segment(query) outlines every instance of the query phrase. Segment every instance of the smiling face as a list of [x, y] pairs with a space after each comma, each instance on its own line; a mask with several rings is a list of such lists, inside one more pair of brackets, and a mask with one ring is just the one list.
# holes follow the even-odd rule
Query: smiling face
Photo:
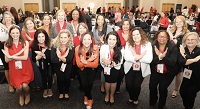
[[132, 32], [132, 36], [133, 40], [136, 44], [140, 44], [141, 40], [141, 35], [139, 31], [140, 30], [135, 30]]
[[78, 29], [79, 29], [80, 36], [87, 31], [87, 29], [81, 25], [80, 25]]
[[44, 44], [45, 40], [45, 36], [44, 33], [39, 33], [37, 39], [40, 44]]
[[110, 48], [114, 48], [116, 46], [117, 40], [116, 36], [114, 35], [109, 35], [107, 41]]
[[79, 12], [76, 10], [75, 9], [72, 13], [72, 18], [75, 22], [76, 21], [79, 19]]
[[159, 45], [165, 45], [167, 43], [168, 39], [168, 37], [166, 33], [164, 32], [160, 32], [158, 35], [157, 42], [158, 40]]
[[127, 31], [131, 28], [130, 27], [129, 21], [124, 21], [122, 25], [122, 29], [125, 31]]
[[45, 25], [49, 25], [50, 23], [50, 17], [48, 16], [44, 16], [43, 23]]
[[26, 25], [28, 30], [33, 30], [34, 28], [34, 24], [31, 20], [27, 20]]
[[194, 48], [197, 44], [196, 36], [192, 35], [189, 35], [189, 37], [188, 35], [185, 41], [185, 42], [188, 48], [189, 47]]
[[11, 30], [10, 35], [12, 38], [12, 39], [16, 41], [17, 40], [19, 40], [20, 34], [20, 33], [19, 29], [15, 28]]
[[83, 38], [82, 44], [83, 44], [85, 48], [91, 47], [90, 46], [92, 43], [91, 35], [89, 34], [85, 34]]
[[184, 25], [183, 21], [181, 19], [177, 18], [175, 24], [177, 27], [178, 28], [182, 28]]
[[102, 27], [104, 23], [104, 17], [102, 16], [98, 16], [97, 21], [98, 26]]
[[5, 14], [4, 17], [4, 19], [7, 25], [8, 23], [11, 24], [12, 23], [12, 19], [10, 15], [9, 14]]
[[67, 33], [64, 33], [60, 34], [60, 41], [61, 45], [66, 45], [69, 40], [68, 34]]
[[65, 19], [65, 15], [62, 11], [58, 13], [57, 17], [58, 21], [63, 22]]

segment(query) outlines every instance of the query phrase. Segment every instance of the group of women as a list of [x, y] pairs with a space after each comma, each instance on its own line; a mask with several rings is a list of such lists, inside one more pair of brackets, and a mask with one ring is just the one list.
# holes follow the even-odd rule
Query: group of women
[[14, 19], [10, 13], [5, 11], [3, 21], [7, 22], [0, 25], [3, 30], [7, 31], [8, 36], [8, 40], [1, 40], [1, 57], [4, 53], [4, 56], [0, 58], [3, 60], [6, 71], [7, 79], [10, 85], [10, 91], [15, 88], [19, 94], [19, 103], [21, 106], [26, 105], [30, 102], [30, 92], [29, 83], [36, 79], [36, 68], [40, 72], [44, 91], [42, 96], [45, 98], [53, 96], [52, 87], [52, 74], [56, 72], [57, 80], [57, 84], [60, 100], [65, 99], [69, 101], [70, 75], [77, 69], [80, 85], [84, 92], [84, 103], [87, 109], [91, 109], [93, 105], [92, 88], [95, 77], [96, 69], [102, 67], [103, 69], [101, 73], [101, 91], [106, 93], [104, 100], [106, 105], [110, 104], [111, 106], [115, 103], [114, 93], [120, 91], [120, 85], [124, 75], [125, 77], [126, 88], [129, 95], [127, 102], [130, 105], [137, 106], [139, 103], [138, 99], [141, 91], [141, 85], [145, 77], [150, 76], [149, 88], [150, 90], [150, 106], [155, 106], [158, 99], [158, 108], [161, 109], [165, 107], [167, 96], [168, 90], [167, 90], [176, 75], [176, 86], [172, 94], [172, 97], [176, 97], [180, 86], [180, 94], [183, 100], [184, 107], [187, 109], [192, 109], [194, 104], [195, 98], [197, 93], [200, 89], [200, 73], [198, 73], [200, 61], [200, 41], [197, 33], [188, 31], [184, 16], [177, 16], [170, 31], [160, 30], [155, 34], [155, 39], [153, 43], [150, 43], [145, 32], [140, 27], [131, 28], [131, 23], [129, 19], [123, 19], [121, 23], [121, 29], [117, 32], [112, 30], [106, 23], [103, 15], [98, 15], [95, 27], [94, 27], [90, 33], [86, 24], [80, 19], [80, 12], [75, 9], [72, 12], [72, 20], [69, 24], [65, 19], [65, 13], [63, 10], [59, 10], [56, 14], [57, 23], [51, 25], [51, 17], [44, 15], [43, 22], [43, 26], [38, 29], [36, 29], [32, 18], [26, 18], [22, 31], [21, 32], [20, 28], [12, 23]]

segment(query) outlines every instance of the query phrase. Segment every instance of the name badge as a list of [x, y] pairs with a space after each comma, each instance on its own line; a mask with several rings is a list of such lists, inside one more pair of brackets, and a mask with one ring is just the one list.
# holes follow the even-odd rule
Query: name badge
[[108, 67], [104, 67], [104, 74], [106, 75], [110, 75], [110, 69], [112, 68]]
[[64, 72], [67, 64], [62, 63], [60, 70], [60, 71]]
[[15, 68], [18, 69], [22, 69], [22, 61], [15, 61]]
[[157, 71], [158, 73], [162, 73], [163, 75], [164, 69], [164, 64], [157, 64]]
[[140, 62], [137, 62], [132, 65], [134, 66], [132, 66], [134, 71], [139, 71], [140, 69], [140, 64], [141, 66]]
[[188, 70], [190, 69], [185, 68], [183, 73], [183, 77], [188, 78], [186, 79], [190, 79], [192, 74], [192, 70]]

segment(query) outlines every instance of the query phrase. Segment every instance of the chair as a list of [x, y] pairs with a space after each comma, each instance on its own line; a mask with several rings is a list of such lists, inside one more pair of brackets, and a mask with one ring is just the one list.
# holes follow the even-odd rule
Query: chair
[[139, 20], [134, 20], [135, 24], [136, 27], [140, 27], [141, 21]]

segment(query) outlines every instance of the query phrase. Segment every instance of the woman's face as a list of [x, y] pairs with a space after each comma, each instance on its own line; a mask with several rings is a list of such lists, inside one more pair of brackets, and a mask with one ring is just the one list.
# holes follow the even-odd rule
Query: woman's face
[[65, 16], [63, 12], [59, 12], [57, 17], [58, 19], [58, 21], [63, 22], [65, 20]]
[[26, 23], [27, 29], [30, 30], [34, 29], [34, 23], [30, 20], [29, 19]]
[[80, 24], [79, 29], [80, 36], [87, 31], [87, 29], [81, 25]]
[[133, 40], [136, 44], [140, 44], [141, 40], [141, 35], [139, 31], [140, 30], [135, 30], [132, 32], [132, 36]]
[[43, 23], [45, 25], [49, 25], [50, 23], [50, 17], [48, 16], [44, 16]]
[[175, 21], [177, 28], [182, 28], [184, 23], [183, 22], [181, 19], [177, 18], [176, 19], [176, 23]]
[[102, 16], [98, 16], [97, 21], [98, 26], [102, 27], [104, 23], [104, 17]]
[[116, 46], [117, 40], [116, 36], [114, 35], [109, 35], [108, 39], [107, 39], [109, 47], [112, 48], [114, 48]]
[[19, 40], [20, 35], [20, 31], [16, 28], [15, 28], [11, 30], [10, 35], [13, 39], [14, 40]]
[[79, 12], [76, 10], [74, 10], [72, 14], [72, 18], [75, 22], [76, 21], [79, 19]]
[[92, 42], [91, 35], [87, 34], [85, 34], [83, 38], [82, 45], [83, 43], [84, 47], [88, 48], [91, 44]]
[[6, 14], [4, 15], [4, 19], [7, 25], [7, 23], [12, 23], [12, 19], [10, 15]]
[[189, 35], [186, 39], [185, 44], [186, 42], [187, 47], [195, 47], [197, 44], [196, 36], [192, 35]]
[[40, 33], [39, 32], [38, 37], [37, 39], [40, 44], [44, 44], [45, 40], [45, 36], [44, 33]]
[[164, 17], [165, 15], [163, 11], [161, 14], [161, 17]]
[[130, 29], [130, 25], [128, 21], [124, 21], [122, 27], [122, 28], [124, 31], [128, 31]]
[[160, 32], [158, 35], [158, 36], [157, 40], [160, 45], [166, 44], [168, 40], [168, 37], [166, 33], [164, 32]]
[[66, 45], [69, 40], [68, 34], [66, 33], [62, 33], [60, 36], [60, 41], [61, 45]]

